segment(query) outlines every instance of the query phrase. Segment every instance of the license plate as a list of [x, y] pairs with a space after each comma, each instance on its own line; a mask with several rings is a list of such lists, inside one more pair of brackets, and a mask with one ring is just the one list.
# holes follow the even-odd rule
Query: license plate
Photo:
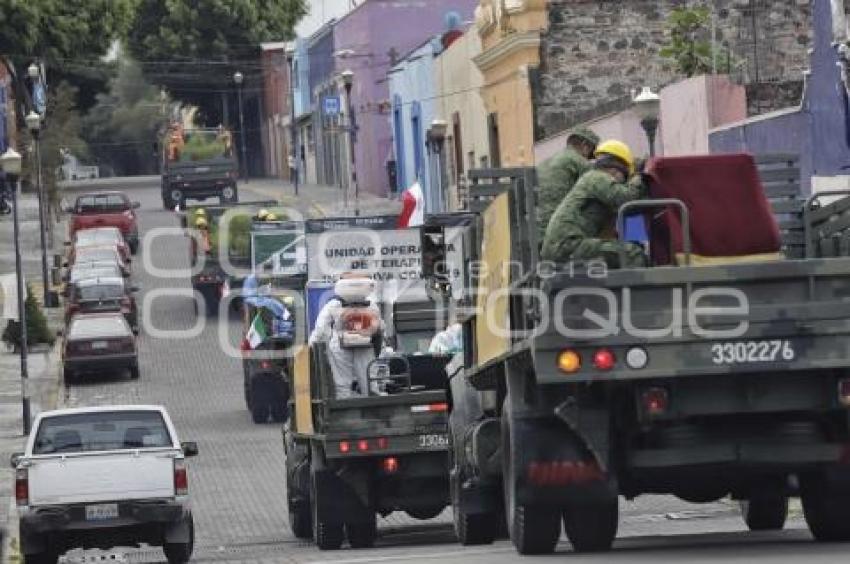
[[104, 341], [96, 341], [92, 342], [91, 347], [94, 350], [100, 350], [108, 348], [108, 342]]
[[728, 365], [777, 362], [791, 362], [797, 357], [793, 342], [786, 340], [754, 340], [752, 341], [720, 342], [712, 344], [710, 349], [712, 363], [716, 365]]
[[448, 447], [448, 438], [446, 434], [425, 434], [423, 435], [419, 435], [418, 440], [418, 448], [424, 450], [443, 449]]
[[119, 517], [118, 504], [100, 504], [98, 505], [92, 505], [86, 506], [86, 520], [91, 521], [98, 521], [111, 519], [115, 519]]

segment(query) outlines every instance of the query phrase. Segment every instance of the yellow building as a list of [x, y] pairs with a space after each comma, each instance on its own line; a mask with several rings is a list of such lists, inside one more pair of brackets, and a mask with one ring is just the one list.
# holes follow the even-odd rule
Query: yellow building
[[459, 209], [459, 189], [466, 183], [466, 174], [470, 169], [490, 166], [487, 115], [481, 95], [484, 78], [472, 59], [481, 53], [481, 43], [476, 27], [470, 27], [463, 35], [452, 42], [440, 55], [435, 63], [438, 106], [436, 114], [446, 121], [448, 126], [446, 142], [446, 175], [450, 209]]
[[476, 28], [482, 43], [482, 52], [473, 59], [484, 76], [484, 85], [481, 91], [487, 113], [487, 125], [492, 166], [530, 166], [534, 164], [534, 115], [530, 71], [539, 67], [541, 36], [547, 25], [547, 0], [481, 0], [475, 14]]

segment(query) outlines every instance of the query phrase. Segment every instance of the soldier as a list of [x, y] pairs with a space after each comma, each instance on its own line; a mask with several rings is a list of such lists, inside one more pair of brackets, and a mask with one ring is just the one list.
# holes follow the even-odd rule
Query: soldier
[[[615, 222], [619, 208], [626, 202], [643, 197], [646, 193], [640, 175], [635, 175], [629, 183], [625, 182], [635, 171], [635, 161], [630, 149], [625, 143], [611, 140], [603, 143], [595, 150], [597, 159], [592, 169], [583, 175], [555, 211], [546, 230], [541, 255], [543, 259], [558, 262], [577, 260], [603, 259], [610, 268], [647, 266], [647, 259], [641, 246], [617, 240]], [[620, 255], [622, 251], [626, 262], [621, 264]]]
[[544, 238], [546, 228], [555, 210], [577, 181], [591, 166], [589, 160], [593, 155], [596, 147], [600, 140], [594, 132], [586, 128], [581, 127], [572, 131], [567, 140], [567, 147], [565, 151], [543, 162], [539, 168], [539, 190], [538, 221], [539, 241]]

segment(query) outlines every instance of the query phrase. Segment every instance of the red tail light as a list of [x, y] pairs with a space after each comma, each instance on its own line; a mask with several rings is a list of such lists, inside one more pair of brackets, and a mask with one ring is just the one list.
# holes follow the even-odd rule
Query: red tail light
[[183, 496], [188, 495], [188, 475], [184, 460], [180, 459], [174, 459], [174, 488], [176, 496]]
[[340, 441], [339, 444], [339, 451], [344, 454], [348, 453], [351, 449], [351, 444], [347, 441]]
[[649, 416], [657, 416], [662, 415], [667, 412], [669, 405], [669, 396], [666, 389], [658, 387], [654, 387], [646, 390], [641, 394], [641, 399], [644, 409]]
[[388, 448], [389, 444], [388, 438], [384, 437], [379, 437], [376, 441], [376, 445], [378, 449], [384, 449]]
[[389, 457], [382, 460], [381, 466], [383, 471], [387, 474], [393, 474], [398, 471], [399, 464], [397, 458], [393, 457]]
[[28, 488], [28, 470], [24, 468], [16, 470], [15, 491], [16, 502], [18, 506], [24, 506], [28, 505], [29, 501], [28, 497], [29, 493]]
[[362, 439], [357, 442], [357, 447], [358, 451], [363, 452], [367, 452], [369, 449], [369, 444], [368, 440], [364, 439]]
[[273, 366], [271, 361], [267, 360], [262, 360], [260, 363], [260, 368], [264, 370], [270, 370]]
[[598, 370], [605, 371], [611, 370], [615, 365], [616, 360], [613, 352], [608, 349], [598, 349], [593, 356], [593, 364]]
[[415, 413], [432, 412], [444, 412], [448, 411], [448, 403], [432, 403], [434, 404], [417, 405], [411, 406], [411, 412]]

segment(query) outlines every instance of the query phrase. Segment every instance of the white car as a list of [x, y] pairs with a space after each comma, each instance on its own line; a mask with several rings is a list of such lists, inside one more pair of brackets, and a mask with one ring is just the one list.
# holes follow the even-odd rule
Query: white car
[[15, 492], [20, 521], [20, 549], [27, 564], [56, 563], [60, 554], [72, 548], [109, 548], [143, 543], [162, 547], [170, 564], [189, 562], [193, 550], [194, 528], [189, 498], [186, 458], [197, 455], [197, 444], [189, 442], [180, 443], [167, 411], [161, 406], [129, 405], [56, 410], [42, 413], [35, 420], [24, 452], [12, 455], [11, 463], [16, 472]]

